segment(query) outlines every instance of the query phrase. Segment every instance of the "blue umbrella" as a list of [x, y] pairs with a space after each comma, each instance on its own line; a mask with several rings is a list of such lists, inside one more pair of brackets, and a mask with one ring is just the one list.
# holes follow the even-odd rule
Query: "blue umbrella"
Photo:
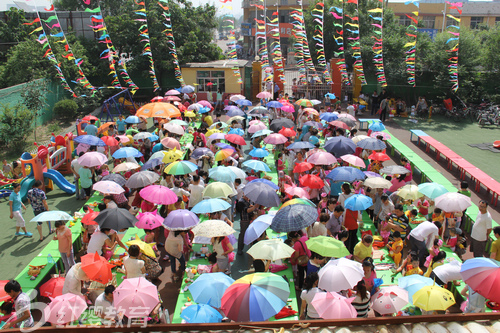
[[241, 109], [237, 108], [234, 108], [230, 110], [225, 114], [229, 117], [239, 116], [246, 117], [246, 115]]
[[381, 150], [386, 148], [386, 144], [382, 141], [378, 139], [374, 138], [367, 138], [362, 140], [357, 143], [357, 146], [364, 149], [375, 150]]
[[265, 214], [260, 216], [251, 223], [247, 229], [244, 236], [244, 244], [248, 245], [249, 244], [256, 240], [268, 229], [272, 222], [274, 216], [269, 214]]
[[266, 179], [260, 178], [256, 179], [255, 179], [249, 182], [248, 182], [247, 186], [248, 185], [255, 182], [261, 182], [266, 184], [272, 187], [273, 189], [278, 190], [279, 188], [275, 183]]
[[141, 123], [141, 121], [139, 117], [135, 116], [128, 116], [125, 120], [126, 123], [131, 124], [136, 124]]
[[353, 182], [357, 180], [363, 180], [367, 177], [366, 176], [362, 171], [356, 168], [352, 167], [338, 167], [334, 169], [325, 177], [329, 179], [334, 182]]
[[260, 130], [254, 133], [251, 138], [255, 138], [261, 136], [268, 135], [274, 133], [273, 131], [266, 129], [262, 129], [264, 130]]
[[201, 107], [198, 111], [199, 114], [208, 113], [211, 109], [207, 107]]
[[218, 166], [220, 167], [216, 167], [209, 169], [209, 177], [218, 181], [224, 182], [228, 182], [232, 183], [234, 182], [236, 178], [236, 174], [229, 168], [224, 166]]
[[356, 145], [351, 139], [341, 136], [337, 136], [327, 140], [324, 145], [324, 149], [328, 152], [338, 157], [348, 154], [353, 154], [356, 149]]
[[277, 232], [286, 232], [297, 231], [305, 228], [309, 226], [317, 220], [318, 214], [317, 208], [313, 206], [306, 204], [294, 204], [286, 206], [280, 209], [272, 220], [271, 229]]
[[164, 149], [165, 147], [160, 143], [158, 143], [154, 145], [152, 151], [152, 153], [155, 153]]
[[252, 201], [265, 207], [277, 207], [281, 205], [281, 201], [275, 189], [269, 185], [262, 182], [256, 182], [252, 183], [248, 183], [243, 190], [245, 196], [249, 198]]
[[235, 103], [239, 105], [248, 106], [252, 106], [252, 102], [246, 99], [240, 99], [235, 102]]
[[271, 101], [266, 104], [267, 109], [268, 108], [280, 108], [284, 105], [283, 104], [277, 101]]
[[159, 136], [155, 134], [151, 135], [148, 139], [152, 142], [156, 142], [155, 141], [159, 140]]
[[209, 305], [205, 304], [194, 304], [196, 305], [191, 305], [186, 308], [181, 312], [180, 316], [184, 319], [189, 323], [217, 323], [222, 321], [222, 316], [219, 311]]
[[154, 158], [156, 159], [151, 159], [146, 162], [141, 168], [141, 170], [144, 170], [153, 169], [157, 166], [162, 164], [163, 163], [161, 158]]
[[113, 153], [112, 157], [116, 159], [118, 158], [137, 157], [142, 157], [143, 155], [140, 151], [135, 148], [131, 147], [124, 147], [119, 149]]
[[239, 109], [237, 106], [233, 105], [228, 105], [230, 106], [226, 106], [225, 105], [224, 110], [229, 111], [233, 109]]
[[263, 148], [254, 148], [253, 150], [249, 152], [249, 155], [253, 157], [261, 158], [266, 157], [269, 155], [269, 152]]
[[221, 300], [223, 295], [225, 291], [235, 280], [221, 272], [217, 273], [209, 273], [203, 274], [196, 279], [188, 288], [190, 292], [193, 297], [193, 301], [200, 303], [207, 304], [215, 308], [221, 308]]
[[248, 160], [244, 162], [243, 161], [242, 166], [243, 166], [256, 171], [270, 172], [271, 171], [267, 164], [261, 161], [257, 160]]
[[204, 214], [216, 212], [223, 211], [232, 206], [227, 202], [221, 199], [204, 199], [193, 207], [191, 211], [196, 214]]
[[195, 88], [194, 87], [190, 85], [187, 85], [181, 88], [181, 92], [187, 94], [191, 93], [195, 91]]
[[192, 158], [196, 160], [202, 157], [203, 156], [213, 156], [213, 152], [208, 148], [202, 147], [200, 148], [196, 148], [191, 155], [191, 159]]
[[380, 122], [374, 122], [376, 123], [372, 123], [368, 128], [368, 129], [373, 131], [374, 132], [381, 131], [385, 130], [385, 126]]
[[240, 136], [244, 136], [245, 133], [243, 129], [239, 128], [235, 128], [231, 129], [228, 133], [229, 134], [235, 134]]
[[434, 199], [441, 195], [449, 192], [443, 185], [436, 183], [422, 183], [418, 185], [418, 189], [419, 193], [423, 194], [429, 198]]
[[233, 149], [234, 151], [234, 147], [231, 146], [231, 145], [224, 143], [219, 142], [219, 143], [214, 144], [222, 149]]
[[373, 205], [373, 200], [369, 197], [365, 195], [361, 194], [355, 194], [345, 200], [344, 205], [344, 207], [353, 211], [362, 211], [368, 208]]
[[287, 149], [311, 149], [315, 147], [313, 144], [307, 141], [297, 141], [288, 146]]
[[434, 280], [428, 277], [426, 277], [416, 274], [408, 276], [398, 278], [398, 286], [404, 289], [408, 292], [409, 300], [412, 304], [413, 302], [412, 298], [415, 293], [421, 289], [426, 286], [430, 286], [434, 285]]
[[327, 93], [326, 92], [325, 97], [329, 97], [331, 99], [336, 99], [336, 95], [333, 93]]
[[327, 122], [333, 121], [338, 119], [338, 116], [336, 114], [327, 112], [328, 113], [323, 113], [320, 115], [320, 119], [325, 120]]
[[97, 137], [92, 135], [80, 135], [82, 136], [77, 136], [74, 140], [75, 142], [80, 143], [87, 144], [91, 146], [106, 146], [106, 144], [104, 141]]

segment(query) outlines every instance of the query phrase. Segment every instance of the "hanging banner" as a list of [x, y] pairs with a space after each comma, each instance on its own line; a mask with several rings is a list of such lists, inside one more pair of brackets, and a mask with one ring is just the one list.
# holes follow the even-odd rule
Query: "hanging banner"
[[[262, 69], [264, 73], [264, 81], [273, 81], [274, 76], [273, 73], [273, 69], [270, 65], [269, 61], [269, 57], [267, 44], [266, 27], [266, 9], [265, 5], [256, 5], [256, 8], [264, 10], [262, 15], [257, 15], [256, 19], [256, 23], [257, 29], [255, 39], [256, 37], [256, 42], [259, 46], [258, 52], [261, 62]], [[257, 19], [260, 17], [261, 19]], [[263, 1], [259, 0], [261, 2]]]
[[450, 10], [454, 15], [449, 14], [445, 15], [458, 23], [451, 25], [447, 26], [447, 33], [450, 34], [450, 38], [447, 40], [447, 44], [450, 45], [450, 49], [446, 51], [450, 53], [448, 69], [450, 77], [450, 81], [452, 84], [452, 91], [455, 92], [459, 89], [458, 70], [458, 62], [459, 48], [460, 26], [462, 10], [462, 2], [453, 3], [446, 1], [447, 4], [450, 5]]
[[240, 85], [243, 84], [240, 71], [236, 61], [237, 59], [237, 45], [235, 35], [234, 16], [227, 14], [222, 17], [223, 23], [223, 27], [230, 30], [229, 41], [228, 45], [230, 46], [230, 50], [228, 56], [229, 59], [231, 59], [235, 66], [232, 68], [234, 76], [237, 78], [237, 81]]
[[414, 6], [416, 7], [416, 11], [411, 12], [412, 15], [404, 14], [410, 19], [410, 23], [406, 30], [406, 34], [409, 38], [409, 41], [404, 45], [406, 57], [405, 58], [406, 68], [408, 79], [407, 77], [407, 82], [414, 87], [416, 86], [415, 76], [416, 56], [417, 31], [417, 27], [419, 14], [419, 0], [411, 0], [405, 2], [405, 5]]
[[[337, 52], [335, 53], [335, 57], [340, 59], [335, 63], [338, 67], [341, 74], [341, 80], [343, 84], [349, 84], [349, 80], [346, 68], [345, 56], [344, 51], [344, 41], [343, 34], [344, 36], [343, 19], [343, 8], [337, 7], [330, 7], [330, 13], [334, 18], [333, 24], [334, 26], [334, 39], [337, 46]], [[342, 1], [342, 6], [344, 4]]]
[[156, 92], [160, 88], [157, 80], [155, 70], [153, 57], [151, 47], [147, 18], [147, 13], [146, 6], [144, 1], [140, 2], [134, 1], [136, 5], [137, 5], [139, 9], [134, 11], [140, 18], [134, 20], [143, 23], [139, 28], [139, 32], [140, 32], [139, 36], [142, 37], [141, 42], [144, 42], [144, 45], [142, 55], [147, 56], [150, 64], [149, 75], [153, 82], [153, 90]]
[[345, 30], [350, 32], [351, 37], [346, 38], [350, 47], [352, 51], [352, 55], [355, 60], [353, 66], [357, 76], [361, 82], [361, 85], [365, 85], [367, 84], [364, 72], [361, 54], [359, 27], [358, 2], [358, 0], [348, 0], [347, 3], [354, 4], [354, 16], [350, 16], [346, 14], [343, 15], [349, 19], [349, 21], [345, 23]]
[[294, 47], [296, 64], [298, 67], [299, 72], [299, 76], [298, 81], [301, 83], [307, 83], [306, 74], [306, 68], [303, 51], [303, 46], [302, 42], [303, 36], [303, 28], [302, 26], [303, 20], [298, 11], [292, 11], [291, 14], [293, 27], [292, 31], [292, 35], [295, 39]]
[[383, 16], [384, 12], [383, 7], [383, 0], [379, 0], [381, 6], [374, 9], [368, 10], [369, 15], [373, 20], [372, 26], [374, 35], [371, 36], [374, 40], [374, 43], [372, 47], [373, 53], [374, 51], [373, 61], [376, 71], [377, 82], [383, 87], [387, 86], [383, 60]]
[[318, 66], [323, 74], [323, 78], [327, 84], [333, 84], [327, 65], [326, 60], [324, 48], [324, 38], [323, 34], [324, 16], [324, 2], [318, 2], [314, 8], [311, 13], [314, 18], [315, 27], [315, 31], [313, 37], [315, 41], [315, 45], [317, 56], [317, 60]]
[[284, 63], [282, 55], [281, 47], [280, 32], [279, 19], [278, 4], [276, 4], [277, 10], [272, 13], [272, 18], [267, 20], [269, 21], [267, 25], [268, 29], [267, 31], [271, 33], [271, 53], [273, 57], [273, 62], [275, 65], [276, 73], [279, 79], [282, 83], [286, 83], [285, 81], [284, 68]]

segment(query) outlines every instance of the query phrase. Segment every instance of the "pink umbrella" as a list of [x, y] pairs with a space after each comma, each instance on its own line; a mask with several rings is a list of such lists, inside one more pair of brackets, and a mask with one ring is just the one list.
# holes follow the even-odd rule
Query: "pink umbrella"
[[78, 163], [82, 166], [93, 167], [102, 165], [108, 161], [108, 158], [103, 154], [99, 152], [88, 152], [78, 158]]
[[129, 318], [134, 318], [147, 317], [152, 310], [158, 305], [159, 301], [157, 287], [153, 284], [142, 277], [136, 278], [125, 279], [116, 289], [113, 294], [114, 298], [114, 306], [119, 312], [123, 312], [123, 314]]
[[337, 162], [337, 159], [332, 154], [327, 152], [320, 151], [313, 154], [307, 158], [307, 162], [317, 165], [329, 165], [333, 164]]
[[295, 110], [293, 106], [291, 105], [285, 105], [282, 107], [281, 108], [282, 111], [291, 113], [295, 112]]
[[362, 168], [365, 168], [366, 166], [363, 160], [360, 158], [354, 155], [350, 154], [347, 154], [342, 156], [341, 155], [341, 159], [351, 165]]
[[153, 98], [152, 97], [151, 102], [161, 102], [163, 101], [163, 97], [159, 96], [157, 96]]
[[263, 140], [266, 144], [270, 144], [274, 145], [283, 144], [287, 142], [288, 140], [286, 137], [281, 134], [277, 133], [273, 133], [268, 136]]
[[258, 132], [259, 130], [263, 130], [268, 128], [267, 127], [265, 124], [261, 123], [257, 123], [252, 125], [248, 128], [248, 133], [253, 133], [251, 134]]
[[316, 310], [319, 316], [324, 319], [334, 319], [357, 318], [357, 312], [351, 303], [353, 299], [349, 299], [334, 292], [320, 292], [315, 295], [311, 303], [311, 304]]
[[348, 118], [354, 121], [356, 121], [356, 118], [353, 116], [349, 114], [345, 113], [342, 113], [338, 115], [338, 118], [344, 118], [342, 117]]
[[80, 152], [82, 152], [86, 153], [90, 147], [90, 145], [84, 143], [80, 143], [80, 145], [79, 143], [76, 149], [76, 152], [79, 156]]
[[240, 94], [236, 94], [234, 95], [233, 95], [230, 97], [230, 101], [235, 102], [238, 100], [242, 99], [246, 99], [246, 97]]
[[176, 203], [178, 198], [176, 194], [172, 190], [167, 187], [159, 185], [149, 185], [141, 190], [139, 193], [142, 198], [152, 203], [166, 205]]
[[119, 194], [125, 192], [125, 191], [120, 185], [113, 181], [99, 181], [93, 185], [93, 190], [98, 191], [102, 193], [109, 194]]
[[181, 99], [179, 97], [175, 96], [166, 96], [168, 97], [164, 98], [164, 102], [165, 100], [168, 101], [181, 101]]
[[391, 139], [391, 135], [387, 133], [378, 131], [376, 132], [372, 132], [370, 135], [370, 137], [375, 138], [378, 136], [382, 136], [382, 140], [387, 140]]
[[393, 314], [399, 311], [409, 303], [408, 292], [404, 289], [400, 287], [396, 286], [382, 287], [372, 298], [373, 300], [372, 309], [377, 312], [383, 315], [386, 314]]
[[88, 307], [83, 297], [84, 296], [67, 293], [53, 298], [50, 304], [43, 310], [45, 321], [49, 322], [53, 324], [60, 325], [66, 324], [77, 320], [85, 310]]
[[264, 124], [262, 121], [258, 120], [253, 120], [249, 122], [249, 124], [250, 126], [256, 124], [260, 124], [258, 123]]
[[292, 197], [296, 195], [301, 198], [311, 199], [309, 194], [304, 188], [300, 187], [293, 186], [289, 186], [289, 187], [285, 189], [285, 192]]
[[157, 214], [157, 210], [153, 212], [139, 213], [137, 217], [138, 217], [138, 222], [136, 222], [135, 227], [147, 230], [152, 230], [162, 225], [164, 218]]
[[272, 94], [271, 93], [266, 91], [261, 91], [263, 92], [259, 92], [256, 96], [258, 98], [268, 98], [272, 97]]
[[197, 103], [203, 105], [205, 107], [207, 107], [211, 109], [212, 107], [212, 105], [210, 104], [211, 103], [205, 100], [200, 100], [202, 101], [198, 101]]
[[172, 149], [177, 148], [175, 149], [181, 150], [180, 143], [176, 139], [169, 137], [167, 137], [163, 139], [162, 138], [161, 143], [162, 145], [167, 148]]
[[173, 89], [170, 90], [165, 93], [165, 96], [173, 96], [182, 94], [177, 90]]
[[118, 138], [120, 139], [120, 143], [123, 143], [121, 144], [129, 142], [131, 140], [125, 135], [118, 135], [114, 138]]

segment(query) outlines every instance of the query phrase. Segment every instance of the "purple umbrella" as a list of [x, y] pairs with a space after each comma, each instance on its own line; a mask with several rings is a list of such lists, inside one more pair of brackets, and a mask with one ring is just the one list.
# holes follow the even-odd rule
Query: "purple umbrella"
[[249, 183], [244, 187], [244, 195], [248, 197], [252, 201], [265, 207], [279, 207], [281, 203], [279, 196], [277, 194], [275, 189], [271, 186], [263, 182], [255, 182]]
[[235, 150], [231, 145], [224, 143], [216, 143], [215, 145], [221, 148], [222, 149], [231, 149]]
[[202, 157], [203, 156], [212, 156], [214, 155], [212, 151], [208, 148], [200, 147], [202, 148], [196, 148], [191, 155], [191, 159], [192, 158], [196, 160]]
[[278, 190], [279, 188], [276, 184], [271, 181], [261, 178], [257, 178], [259, 179], [255, 179], [249, 182], [248, 183], [247, 185], [254, 183], [263, 183], [268, 185], [272, 187], [273, 189]]
[[166, 229], [173, 231], [190, 229], [194, 227], [199, 224], [199, 219], [193, 212], [184, 209], [174, 210], [174, 211], [170, 212], [163, 222]]
[[379, 174], [371, 171], [364, 171], [364, 174], [368, 177], [378, 177], [382, 178], [383, 177]]

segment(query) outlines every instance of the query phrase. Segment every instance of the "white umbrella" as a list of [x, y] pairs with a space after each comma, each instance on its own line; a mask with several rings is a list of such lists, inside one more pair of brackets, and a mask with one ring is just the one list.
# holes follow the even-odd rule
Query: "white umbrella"
[[117, 183], [113, 181], [105, 180], [97, 182], [93, 185], [93, 189], [102, 193], [109, 194], [119, 194], [125, 192], [125, 190]]
[[218, 220], [208, 220], [196, 226], [192, 230], [195, 236], [200, 237], [210, 237], [208, 238], [227, 236], [232, 234], [236, 231], [231, 227], [224, 221]]
[[229, 166], [226, 168], [228, 168], [237, 176], [235, 177], [243, 180], [247, 177], [247, 174], [240, 168], [233, 166]]
[[168, 123], [164, 125], [164, 129], [165, 129], [170, 132], [179, 135], [184, 135], [184, 130], [181, 126], [174, 123]]
[[170, 90], [165, 93], [165, 96], [172, 96], [179, 95], [182, 93], [177, 90], [173, 89]]
[[472, 205], [471, 198], [459, 193], [453, 192], [455, 193], [449, 192], [437, 197], [435, 200], [435, 207], [439, 208], [446, 212], [461, 212], [463, 211]]
[[313, 100], [310, 100], [312, 104], [317, 105], [321, 104], [321, 101], [320, 101], [316, 99], [311, 99]]
[[73, 220], [73, 217], [67, 213], [63, 211], [46, 211], [39, 214], [33, 218], [30, 222], [39, 222], [54, 221], [58, 221], [58, 220], [62, 221], [66, 221]]
[[354, 155], [350, 154], [345, 154], [347, 155], [342, 155], [341, 158], [344, 161], [352, 165], [357, 167], [364, 168], [366, 167], [364, 161], [360, 158]]
[[134, 174], [128, 179], [125, 185], [129, 188], [142, 188], [155, 183], [158, 180], [160, 176], [156, 173], [151, 171], [142, 171]]
[[344, 258], [334, 260], [330, 260], [324, 267], [319, 270], [319, 283], [318, 287], [327, 291], [338, 292], [345, 290], [352, 289], [364, 276], [364, 272], [361, 263]]
[[163, 159], [165, 157], [165, 153], [167, 153], [167, 151], [161, 150], [163, 151], [154, 152], [156, 153], [152, 154], [150, 158], [149, 159], [149, 160], [158, 159]]
[[194, 104], [189, 105], [187, 109], [187, 110], [191, 110], [198, 111], [205, 106], [202, 106], [204, 105], [198, 103], [194, 103]]
[[293, 248], [287, 245], [280, 239], [272, 239], [268, 240], [262, 240], [258, 242], [249, 249], [247, 253], [255, 259], [269, 260], [273, 261], [281, 259], [290, 258], [295, 251]]
[[230, 98], [230, 101], [235, 102], [238, 100], [242, 99], [246, 99], [246, 97], [242, 95], [238, 94], [234, 95], [233, 94]]
[[363, 135], [358, 135], [354, 137], [353, 136], [352, 141], [357, 144], [358, 142], [363, 140], [366, 139], [370, 138], [369, 136]]
[[382, 287], [378, 292], [373, 295], [372, 309], [382, 315], [387, 314], [392, 314], [396, 313], [406, 306], [409, 302], [408, 292], [404, 289], [400, 287], [396, 286]]
[[368, 177], [368, 178], [364, 180], [363, 185], [369, 187], [373, 189], [381, 188], [385, 189], [389, 189], [392, 185], [392, 183], [386, 179], [378, 177]]
[[405, 185], [402, 187], [396, 192], [398, 196], [406, 200], [411, 199], [411, 200], [415, 200], [419, 199], [422, 195], [419, 193], [418, 186], [416, 185]]
[[141, 167], [139, 164], [130, 162], [125, 162], [116, 166], [112, 171], [112, 172], [116, 173], [120, 172], [124, 172], [132, 170], [134, 170]]
[[78, 162], [81, 166], [85, 166], [90, 167], [100, 166], [104, 164], [108, 161], [108, 158], [104, 154], [97, 152], [87, 152], [80, 157], [78, 158]]
[[153, 136], [153, 134], [148, 132], [141, 132], [133, 136], [133, 139], [137, 141], [139, 140], [143, 140], [152, 136]]

